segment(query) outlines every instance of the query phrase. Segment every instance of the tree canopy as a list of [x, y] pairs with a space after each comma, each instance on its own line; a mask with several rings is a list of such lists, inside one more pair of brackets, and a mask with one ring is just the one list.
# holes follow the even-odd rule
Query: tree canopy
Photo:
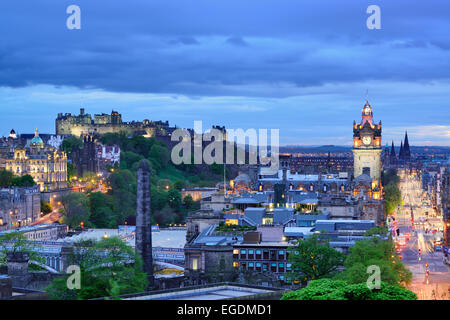
[[417, 298], [416, 294], [406, 289], [394, 285], [390, 285], [382, 282], [379, 289], [369, 289], [366, 283], [350, 284], [343, 280], [322, 279], [311, 281], [306, 288], [295, 291], [292, 291], [284, 294], [281, 300], [416, 300]]
[[318, 235], [314, 235], [304, 240], [298, 240], [296, 246], [290, 248], [291, 254], [288, 256], [292, 264], [292, 269], [294, 274], [294, 278], [307, 281], [324, 277], [331, 277], [336, 273], [339, 267], [343, 265], [344, 255], [336, 250], [330, 247], [327, 241], [322, 240]]
[[346, 268], [341, 277], [348, 282], [354, 284], [364, 282], [367, 280], [367, 268], [372, 265], [378, 266], [381, 271], [381, 280], [392, 285], [399, 285], [408, 284], [412, 278], [412, 274], [402, 263], [400, 259], [395, 252], [393, 243], [389, 240], [384, 240], [377, 237], [373, 237], [370, 239], [356, 242], [354, 246], [350, 248], [350, 253], [346, 258], [344, 264]]
[[69, 276], [69, 273], [60, 278], [56, 278], [46, 289], [50, 299], [61, 300], [81, 300], [102, 297], [116, 297], [120, 295], [139, 292], [144, 292], [148, 284], [146, 273], [142, 272], [142, 260], [138, 254], [130, 247], [116, 236], [98, 241], [92, 240], [79, 242], [74, 244], [74, 251], [69, 257], [69, 264], [80, 266], [81, 278], [81, 289], [68, 289], [66, 284]]

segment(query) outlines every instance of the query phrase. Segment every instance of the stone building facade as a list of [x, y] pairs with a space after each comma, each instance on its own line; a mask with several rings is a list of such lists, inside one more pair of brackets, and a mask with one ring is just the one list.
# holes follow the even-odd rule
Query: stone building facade
[[19, 176], [30, 175], [39, 186], [41, 191], [51, 191], [61, 189], [67, 187], [67, 157], [66, 153], [48, 145], [45, 145], [36, 128], [36, 130], [34, 138], [26, 142], [21, 139], [9, 139], [5, 142], [0, 151], [0, 168], [10, 171]]
[[0, 189], [0, 231], [8, 230], [13, 228], [27, 226], [36, 221], [40, 216], [40, 195], [39, 186], [30, 187], [25, 187], [21, 188], [17, 187], [12, 187]]

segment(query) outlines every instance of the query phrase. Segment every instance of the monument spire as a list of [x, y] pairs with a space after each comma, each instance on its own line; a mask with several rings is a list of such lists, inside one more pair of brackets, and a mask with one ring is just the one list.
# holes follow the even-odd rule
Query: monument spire
[[152, 248], [151, 212], [150, 181], [150, 169], [147, 160], [141, 160], [137, 174], [137, 196], [136, 219], [136, 252], [142, 257], [143, 263], [143, 270], [147, 275], [149, 289], [154, 287]]

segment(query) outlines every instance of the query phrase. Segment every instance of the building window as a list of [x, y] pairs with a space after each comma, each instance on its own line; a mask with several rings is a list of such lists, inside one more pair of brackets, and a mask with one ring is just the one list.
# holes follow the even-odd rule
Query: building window
[[248, 259], [254, 259], [254, 250], [250, 250], [252, 249], [248, 250]]
[[262, 251], [260, 250], [256, 250], [256, 259], [261, 259]]
[[271, 272], [277, 272], [277, 264], [276, 263], [272, 263], [271, 266]]
[[195, 257], [192, 261], [192, 270], [196, 271], [197, 269], [198, 271], [198, 259], [196, 258]]
[[233, 262], [233, 267], [235, 267], [235, 268], [239, 267], [239, 262]]
[[256, 265], [256, 271], [261, 271], [261, 266], [263, 265], [259, 262], [257, 262]]
[[248, 265], [248, 270], [253, 270], [254, 268], [254, 263], [253, 262], [249, 262]]

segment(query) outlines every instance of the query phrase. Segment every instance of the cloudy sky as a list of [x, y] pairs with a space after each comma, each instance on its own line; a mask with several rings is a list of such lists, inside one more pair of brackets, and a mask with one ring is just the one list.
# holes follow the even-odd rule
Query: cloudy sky
[[[182, 127], [193, 127], [193, 120], [202, 120], [205, 128], [216, 124], [232, 128], [280, 128], [280, 144], [316, 145], [321, 144], [351, 145], [353, 120], [359, 121], [367, 90], [375, 119], [383, 122], [384, 143], [394, 140], [398, 143], [407, 129], [413, 145], [450, 145], [450, 0], [408, 0], [167, 0], [0, 0], [0, 135], [7, 135], [12, 127], [21, 132], [33, 132], [36, 126], [42, 132], [53, 133], [56, 113], [78, 113], [80, 106], [91, 114], [118, 110], [125, 120], [165, 120]], [[68, 30], [66, 26], [66, 8], [73, 3], [81, 7], [81, 30]], [[370, 30], [366, 28], [367, 6], [375, 4], [381, 8], [381, 30]]]

